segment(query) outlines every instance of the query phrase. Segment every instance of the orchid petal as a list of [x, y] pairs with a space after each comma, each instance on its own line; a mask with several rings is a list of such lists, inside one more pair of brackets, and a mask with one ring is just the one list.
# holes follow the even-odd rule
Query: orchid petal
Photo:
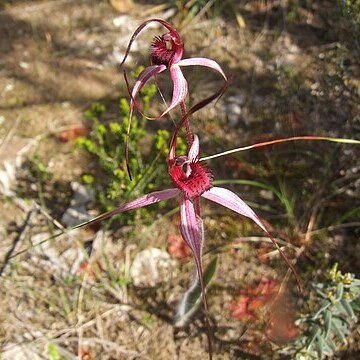
[[[193, 202], [186, 197], [184, 195], [181, 200], [180, 205], [181, 224], [180, 229], [184, 240], [191, 249], [194, 255], [197, 268], [201, 273], [201, 260], [203, 240], [203, 226], [201, 218], [197, 216]], [[199, 276], [201, 275], [199, 272]]]
[[183, 196], [180, 203], [181, 225], [180, 227], [183, 238], [193, 252], [197, 271], [200, 283], [205, 314], [206, 324], [208, 330], [207, 333], [209, 348], [209, 359], [212, 359], [212, 346], [210, 328], [208, 316], [208, 310], [206, 298], [206, 286], [204, 282], [201, 258], [202, 254], [203, 239], [204, 239], [203, 223], [200, 216], [197, 215], [195, 207], [192, 201], [185, 196]]
[[85, 225], [91, 225], [109, 218], [115, 215], [132, 210], [143, 207], [165, 200], [175, 197], [179, 192], [177, 188], [165, 189], [167, 190], [158, 191], [150, 193], [128, 202], [113, 210], [100, 215], [97, 217], [86, 223], [80, 224], [76, 226], [76, 228], [81, 227]]
[[177, 106], [182, 102], [184, 101], [188, 93], [188, 85], [186, 80], [179, 66], [175, 65], [170, 66], [170, 72], [171, 78], [173, 82], [173, 93], [171, 102], [169, 106], [158, 118], [162, 117]]
[[227, 78], [225, 74], [219, 64], [215, 61], [210, 59], [204, 58], [188, 58], [190, 59], [185, 59], [181, 60], [176, 64], [179, 66], [202, 66], [210, 68], [216, 71], [221, 74], [223, 78], [227, 81]]
[[199, 139], [197, 135], [194, 135], [193, 143], [192, 144], [190, 148], [188, 153], [188, 157], [190, 161], [195, 161], [198, 159], [199, 151]]
[[135, 99], [137, 95], [150, 78], [160, 73], [166, 69], [166, 65], [151, 65], [153, 66], [149, 66], [142, 71], [138, 77], [133, 88], [131, 92], [131, 102], [133, 108], [134, 104], [136, 107]]
[[253, 210], [242, 200], [234, 193], [227, 189], [219, 187], [214, 187], [209, 190], [203, 193], [202, 196], [207, 199], [217, 203], [226, 207], [244, 216], [249, 218], [255, 222], [262, 230], [268, 233], [267, 230]]

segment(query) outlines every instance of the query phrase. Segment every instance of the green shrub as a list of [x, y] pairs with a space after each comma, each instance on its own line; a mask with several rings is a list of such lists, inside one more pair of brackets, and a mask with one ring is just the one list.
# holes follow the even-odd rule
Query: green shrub
[[338, 266], [336, 263], [329, 272], [328, 279], [322, 283], [313, 284], [313, 290], [310, 295], [310, 311], [297, 320], [296, 324], [305, 330], [302, 335], [298, 337], [291, 347], [286, 348], [284, 352], [288, 354], [292, 353], [292, 358], [305, 360], [310, 359], [323, 359], [325, 355], [332, 357], [342, 346], [347, 344], [347, 340], [356, 324], [357, 320], [356, 314], [360, 309], [360, 280], [356, 279], [354, 275], [349, 273], [343, 274], [338, 270]]
[[[142, 152], [139, 145], [150, 136], [146, 129], [147, 120], [133, 116], [132, 120], [129, 147], [130, 156], [129, 161], [132, 174], [132, 181], [130, 181], [126, 168], [124, 152], [127, 135], [130, 107], [127, 99], [121, 98], [118, 104], [119, 120], [104, 121], [107, 109], [103, 103], [95, 103], [85, 112], [85, 116], [88, 121], [91, 130], [88, 136], [78, 138], [77, 146], [89, 154], [93, 165], [88, 172], [82, 175], [82, 181], [92, 187], [96, 195], [97, 204], [101, 211], [108, 211], [121, 203], [143, 194], [149, 191], [163, 186], [163, 182], [167, 180], [157, 174], [166, 172], [166, 157], [169, 151], [168, 144], [170, 140], [170, 133], [166, 130], [158, 130], [150, 142], [150, 146]], [[143, 88], [140, 94], [140, 99], [142, 103], [144, 112], [148, 111], [149, 105], [156, 92], [156, 85], [148, 85]], [[126, 223], [132, 222], [139, 217], [144, 218], [150, 213], [151, 209], [142, 209], [135, 212], [122, 215], [121, 219]], [[185, 153], [186, 149], [185, 143], [179, 140], [179, 150]]]

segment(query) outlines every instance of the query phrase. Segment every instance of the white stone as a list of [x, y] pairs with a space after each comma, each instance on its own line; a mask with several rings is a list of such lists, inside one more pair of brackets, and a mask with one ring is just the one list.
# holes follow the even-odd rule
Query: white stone
[[167, 252], [157, 248], [150, 248], [137, 253], [130, 269], [130, 274], [133, 280], [134, 285], [138, 287], [153, 287], [159, 284], [159, 283], [169, 281], [175, 274], [176, 266], [177, 262], [171, 258]]
[[28, 69], [29, 67], [29, 63], [25, 62], [23, 62], [23, 61], [19, 63], [19, 66], [24, 69]]

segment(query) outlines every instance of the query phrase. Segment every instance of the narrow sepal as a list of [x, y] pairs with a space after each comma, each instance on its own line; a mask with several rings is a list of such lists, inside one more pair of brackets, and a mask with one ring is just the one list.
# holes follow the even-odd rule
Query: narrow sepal
[[185, 241], [189, 246], [193, 252], [197, 271], [200, 283], [206, 323], [209, 348], [209, 359], [212, 360], [212, 345], [210, 324], [208, 316], [208, 312], [206, 296], [206, 287], [204, 282], [201, 257], [202, 255], [202, 249], [204, 236], [203, 225], [201, 218], [196, 213], [195, 207], [192, 201], [185, 196], [183, 196], [180, 203], [181, 226], [180, 227], [182, 235]]
[[132, 90], [130, 91], [129, 83], [125, 71], [124, 72], [124, 76], [127, 87], [131, 98], [130, 103], [130, 110], [128, 122], [126, 143], [125, 146], [125, 155], [126, 165], [128, 173], [130, 180], [132, 180], [131, 171], [129, 164], [129, 137], [131, 125], [134, 110], [135, 106], [138, 110], [138, 106], [136, 102], [136, 97], [141, 90], [150, 79], [152, 77], [160, 73], [166, 69], [166, 65], [153, 65], [146, 68], [142, 71], [138, 77]]
[[173, 64], [170, 68], [170, 72], [171, 78], [173, 82], [173, 93], [171, 102], [169, 106], [160, 116], [161, 117], [162, 117], [170, 111], [174, 109], [176, 107], [180, 105], [185, 99], [188, 93], [188, 85], [186, 80], [179, 66]]
[[187, 58], [189, 59], [184, 59], [177, 62], [177, 65], [182, 66], [201, 66], [210, 68], [216, 71], [221, 74], [223, 78], [227, 81], [227, 78], [225, 74], [219, 64], [215, 61], [210, 59], [204, 58]]
[[130, 201], [113, 210], [100, 215], [89, 221], [80, 224], [71, 229], [79, 228], [85, 226], [91, 225], [112, 217], [115, 215], [132, 210], [143, 207], [165, 200], [175, 197], [179, 193], [179, 189], [174, 188], [153, 192], [140, 197]]
[[199, 139], [197, 135], [194, 135], [193, 142], [189, 150], [188, 155], [189, 160], [193, 162], [198, 160], [199, 152]]
[[203, 227], [201, 218], [196, 215], [195, 208], [193, 202], [186, 197], [187, 196], [182, 196], [180, 204], [181, 225], [180, 227], [182, 235], [185, 241], [191, 249], [194, 255], [196, 262], [201, 262], [202, 249], [203, 239]]

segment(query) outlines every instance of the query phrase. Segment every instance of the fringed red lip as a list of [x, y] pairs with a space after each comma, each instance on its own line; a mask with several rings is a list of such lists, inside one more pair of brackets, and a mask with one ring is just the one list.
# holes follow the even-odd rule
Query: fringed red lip
[[151, 60], [152, 64], [159, 65], [165, 65], [168, 67], [174, 62], [176, 62], [180, 60], [183, 54], [184, 47], [180, 39], [173, 34], [169, 33], [161, 36], [156, 36], [153, 41], [151, 45]]
[[[206, 191], [212, 189], [212, 182], [213, 176], [210, 169], [205, 165], [203, 165], [198, 162], [189, 162], [182, 165], [177, 165], [176, 160], [169, 170], [169, 174], [175, 186], [181, 190], [191, 200], [202, 195]], [[187, 172], [184, 167], [188, 167]]]

